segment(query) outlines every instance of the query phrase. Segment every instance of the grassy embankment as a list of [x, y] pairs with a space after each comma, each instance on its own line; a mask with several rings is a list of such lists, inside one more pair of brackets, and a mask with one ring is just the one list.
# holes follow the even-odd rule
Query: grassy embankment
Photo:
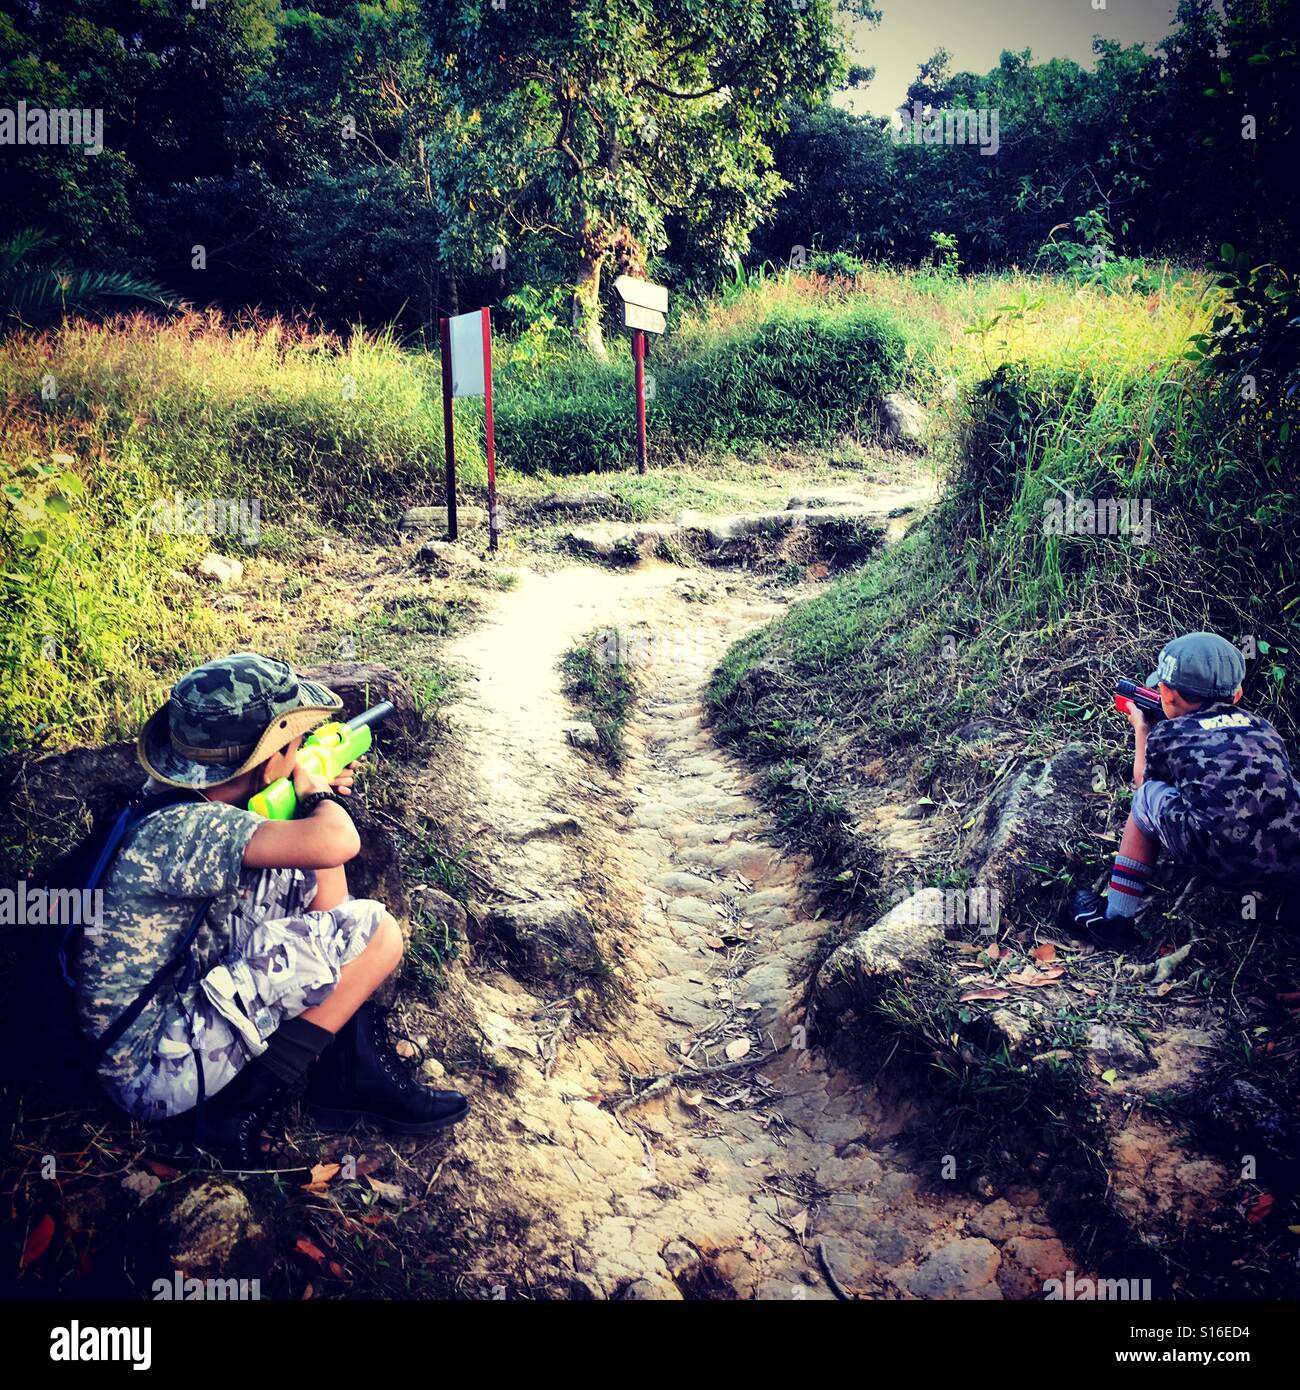
[[[859, 926], [884, 905], [889, 867], [851, 831], [878, 790], [882, 757], [898, 796], [931, 808], [942, 846], [928, 858], [926, 882], [961, 887], [960, 843], [982, 795], [1027, 759], [1081, 743], [1105, 773], [1109, 831], [1100, 839], [1082, 828], [1071, 861], [1041, 865], [1041, 887], [1004, 906], [1003, 957], [977, 959], [1001, 984], [1040, 939], [1049, 941], [1068, 877], [1089, 883], [1106, 864], [1129, 801], [1130, 732], [1117, 715], [1108, 715], [1110, 682], [1119, 675], [1145, 676], [1161, 644], [1177, 632], [1204, 627], [1254, 642], [1244, 697], [1294, 741], [1300, 724], [1297, 653], [1296, 476], [1285, 433], [1224, 391], [1212, 392], [1185, 355], [1190, 335], [1205, 329], [1212, 304], [1186, 276], [1126, 291], [998, 275], [964, 282], [939, 295], [921, 293], [898, 277], [870, 277], [868, 292], [885, 299], [899, 320], [932, 312], [947, 329], [933, 362], [951, 397], [945, 424], [949, 483], [942, 506], [904, 541], [732, 649], [714, 677], [709, 698], [722, 734], [767, 771], [766, 787], [789, 833], [815, 850]], [[1091, 1023], [1123, 1024], [1140, 1037], [1169, 989], [1223, 1029], [1217, 1050], [1201, 1055], [1199, 1080], [1243, 1074], [1295, 1102], [1296, 1021], [1276, 997], [1296, 985], [1297, 960], [1276, 897], [1245, 913], [1240, 895], [1206, 891], [1175, 902], [1186, 878], [1166, 873], [1138, 953], [1153, 955], [1198, 938], [1187, 977], [1157, 991], [1131, 981], [1089, 992], [1088, 957], [1071, 958], [1081, 994], [1034, 1023], [1046, 1061], [1028, 1066], [977, 1024], [998, 1003], [963, 1003], [956, 970], [928, 972], [880, 998], [872, 1038], [884, 1055], [900, 1041], [930, 1072], [947, 1108], [939, 1151], [997, 1154], [1015, 1128], [1052, 1155], [1077, 1142], [1096, 1114], [1085, 1082], [1082, 1036]], [[1077, 497], [1149, 500], [1154, 527], [1148, 544], [1124, 537], [1049, 534], [1044, 502], [1069, 493]]]

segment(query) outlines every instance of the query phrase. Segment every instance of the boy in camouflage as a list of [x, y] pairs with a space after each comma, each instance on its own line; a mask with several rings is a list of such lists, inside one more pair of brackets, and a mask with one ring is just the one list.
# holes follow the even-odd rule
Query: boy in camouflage
[[[397, 967], [403, 950], [400, 927], [380, 902], [349, 897], [344, 866], [361, 848], [347, 805], [354, 769], [327, 784], [296, 764], [302, 737], [341, 708], [342, 701], [325, 687], [297, 678], [283, 662], [244, 652], [208, 664], [184, 676], [141, 732], [137, 756], [150, 777], [146, 792], [178, 787], [194, 790], [197, 799], [154, 811], [130, 834], [105, 876], [103, 921], [86, 938], [78, 965], [78, 1006], [84, 1032], [96, 1039], [142, 992], [160, 966], [171, 958], [204, 900], [210, 900], [182, 971], [154, 997], [99, 1064], [99, 1080], [129, 1114], [150, 1121], [191, 1114], [205, 1094], [201, 1146], [232, 1167], [261, 1167], [260, 1136], [272, 1113], [303, 1091], [319, 1127], [340, 1130], [362, 1117], [404, 1132], [426, 1133], [454, 1122], [468, 1111], [462, 1096], [417, 1086], [389, 1044], [384, 1019], [368, 998]], [[269, 821], [245, 809], [249, 797], [283, 776], [292, 776], [299, 803], [295, 820]]]
[[1165, 719], [1148, 728], [1144, 714], [1130, 704], [1128, 715], [1135, 734], [1134, 781], [1137, 786], [1105, 900], [1089, 890], [1076, 890], [1070, 907], [1077, 934], [1107, 948], [1122, 949], [1131, 942], [1133, 920], [1146, 894], [1161, 848], [1178, 863], [1233, 887], [1265, 888], [1300, 878], [1300, 790], [1281, 737], [1265, 718], [1238, 708], [1246, 666], [1240, 651], [1220, 636], [1197, 631], [1167, 643], [1147, 684], [1158, 687]]

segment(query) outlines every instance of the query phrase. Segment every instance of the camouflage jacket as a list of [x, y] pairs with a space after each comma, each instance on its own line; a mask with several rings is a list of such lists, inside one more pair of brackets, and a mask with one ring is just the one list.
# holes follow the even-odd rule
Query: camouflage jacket
[[1181, 802], [1161, 813], [1177, 843], [1170, 846], [1181, 860], [1203, 867], [1222, 880], [1243, 886], [1300, 876], [1300, 786], [1295, 779], [1285, 745], [1275, 728], [1265, 719], [1225, 701], [1213, 701], [1193, 713], [1159, 722], [1151, 730], [1147, 744], [1146, 777], [1171, 784], [1179, 791]]
[[243, 901], [251, 877], [243, 868], [243, 855], [249, 839], [264, 819], [234, 805], [205, 802], [179, 805], [155, 813], [142, 822], [118, 853], [104, 880], [103, 921], [87, 934], [77, 967], [78, 1009], [84, 1031], [94, 1039], [138, 996], [161, 965], [172, 957], [203, 898], [213, 899], [190, 950], [193, 964], [181, 993], [171, 983], [162, 988], [99, 1065], [100, 1078], [114, 1092], [149, 1065], [158, 1036], [179, 1008], [189, 1013], [197, 1000], [200, 980], [234, 951]]

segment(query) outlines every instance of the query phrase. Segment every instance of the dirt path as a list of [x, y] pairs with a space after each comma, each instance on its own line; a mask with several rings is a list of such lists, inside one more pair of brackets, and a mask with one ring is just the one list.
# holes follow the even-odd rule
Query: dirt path
[[[458, 794], [470, 809], [477, 858], [497, 887], [554, 915], [570, 909], [590, 915], [623, 1003], [607, 1012], [598, 989], [553, 998], [531, 991], [481, 952], [457, 984], [489, 1056], [511, 1070], [513, 1094], [476, 1089], [474, 1115], [427, 1162], [432, 1199], [455, 1209], [472, 1253], [467, 1291], [483, 1296], [833, 1298], [826, 1265], [853, 1296], [998, 1298], [1041, 1294], [1042, 1281], [1071, 1265], [1030, 1189], [975, 1198], [958, 1156], [956, 1182], [922, 1171], [899, 1138], [919, 1118], [802, 1044], [803, 964], [830, 924], [817, 918], [802, 858], [780, 851], [745, 770], [717, 747], [702, 722], [701, 689], [730, 643], [778, 614], [788, 599], [746, 577], [650, 564], [619, 573], [578, 566], [543, 575], [526, 570], [484, 623], [449, 652], [474, 675], [451, 717], [467, 757]], [[563, 727], [576, 716], [559, 690], [558, 659], [580, 636], [606, 624], [620, 628], [642, 692], [629, 733], [629, 761], [616, 779], [568, 744]]]

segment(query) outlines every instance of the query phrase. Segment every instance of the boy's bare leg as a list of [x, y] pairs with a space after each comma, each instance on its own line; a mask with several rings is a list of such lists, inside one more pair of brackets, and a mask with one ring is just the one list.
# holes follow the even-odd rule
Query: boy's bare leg
[[1106, 918], [1111, 919], [1133, 919], [1146, 896], [1158, 856], [1159, 841], [1142, 830], [1130, 813], [1124, 829], [1112, 873], [1106, 907]]
[[1159, 840], [1143, 832], [1130, 814], [1124, 828], [1118, 852], [1128, 858], [1134, 859], [1151, 866], [1157, 862], [1159, 849]]
[[397, 968], [403, 949], [401, 929], [391, 914], [385, 913], [369, 943], [358, 957], [342, 967], [339, 980], [329, 997], [320, 1004], [306, 1010], [298, 1017], [332, 1033], [337, 1033], [386, 978]]

